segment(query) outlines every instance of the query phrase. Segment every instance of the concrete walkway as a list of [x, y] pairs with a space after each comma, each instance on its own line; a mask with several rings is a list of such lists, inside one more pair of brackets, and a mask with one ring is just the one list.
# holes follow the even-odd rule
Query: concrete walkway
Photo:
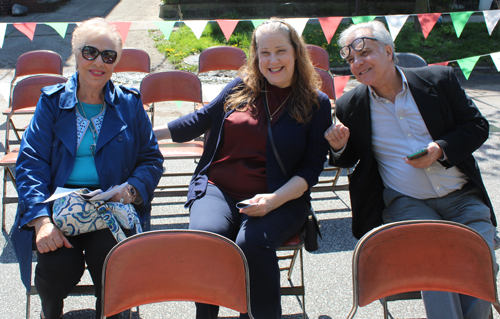
[[[320, 250], [314, 253], [305, 253], [306, 307], [308, 318], [326, 319], [347, 317], [352, 301], [351, 257], [356, 241], [351, 234], [351, 214], [348, 192], [314, 194], [313, 205], [321, 221], [324, 239], [320, 243]], [[467, 92], [474, 100], [492, 126], [489, 140], [475, 153], [495, 209], [500, 213], [500, 164], [500, 80], [500, 73], [482, 74], [473, 71], [469, 81], [459, 76]], [[83, 1], [73, 0], [56, 12], [44, 14], [33, 14], [19, 18], [8, 17], [0, 18], [0, 22], [28, 22], [81, 21], [94, 16], [102, 16], [111, 21], [158, 21], [159, 0], [93, 0]], [[0, 49], [0, 82], [10, 83], [16, 59], [21, 53], [38, 49], [49, 49], [61, 53], [65, 62], [64, 76], [70, 76], [75, 70], [74, 58], [70, 54], [70, 28], [64, 40], [51, 27], [39, 25], [33, 42], [9, 26], [3, 49]], [[15, 205], [8, 205], [7, 216], [7, 230], [0, 239], [0, 318], [13, 319], [24, 318], [26, 301], [25, 292], [20, 280], [18, 267], [9, 238], [15, 212]], [[188, 213], [183, 207], [184, 198], [154, 199], [152, 229], [164, 229], [187, 228], [189, 220]], [[190, 303], [175, 302], [140, 306], [140, 316], [134, 313], [134, 318], [194, 318], [194, 305]], [[163, 70], [171, 68], [154, 46], [154, 42], [148, 35], [144, 27], [130, 30], [125, 46], [143, 48], [151, 55], [153, 69]], [[93, 318], [94, 297], [86, 296], [70, 296], [65, 302], [65, 318]], [[421, 301], [390, 303], [390, 309], [394, 317], [415, 318], [426, 317]], [[156, 124], [165, 123], [192, 110], [193, 106], [187, 103], [178, 109], [173, 103], [166, 105], [174, 108], [175, 112], [158, 110]], [[283, 297], [283, 319], [301, 318], [301, 305], [295, 297]], [[356, 318], [381, 318], [383, 308], [377, 301], [370, 305], [360, 309]], [[167, 171], [192, 171], [196, 164], [192, 161], [166, 161], [165, 166]], [[32, 318], [38, 318], [40, 310], [39, 298], [34, 296], [31, 305]], [[223, 309], [220, 315], [225, 318], [236, 318], [235, 312]], [[346, 91], [358, 84], [352, 80], [347, 84]], [[0, 98], [0, 109], [7, 109], [7, 103]], [[0, 142], [4, 140], [4, 131], [0, 132]], [[14, 194], [14, 188], [8, 187], [9, 194]], [[347, 178], [343, 176], [340, 182], [345, 183]]]

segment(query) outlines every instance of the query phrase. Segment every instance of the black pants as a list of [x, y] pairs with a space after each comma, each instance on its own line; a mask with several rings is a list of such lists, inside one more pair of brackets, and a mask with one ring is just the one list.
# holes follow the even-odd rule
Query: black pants
[[[84, 272], [86, 263], [95, 287], [96, 305], [96, 318], [100, 318], [101, 312], [101, 276], [104, 261], [108, 253], [117, 243], [109, 229], [105, 229], [97, 231], [83, 234], [76, 236], [68, 236], [67, 238], [74, 248], [71, 249], [63, 247], [51, 252], [45, 253], [38, 253], [38, 261], [35, 271], [35, 285], [41, 299], [43, 312], [46, 319], [59, 319], [63, 308], [63, 301], [77, 284], [80, 280]], [[130, 236], [130, 231], [124, 229], [126, 235]], [[118, 318], [118, 315], [107, 318]]]

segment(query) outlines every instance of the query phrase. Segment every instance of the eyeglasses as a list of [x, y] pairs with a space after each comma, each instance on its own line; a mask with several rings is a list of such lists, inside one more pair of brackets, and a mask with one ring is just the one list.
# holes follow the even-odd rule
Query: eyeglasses
[[117, 52], [113, 50], [103, 50], [102, 52], [93, 46], [85, 45], [82, 49], [82, 55], [84, 59], [89, 60], [91, 61], [96, 59], [99, 55], [101, 55], [103, 62], [107, 64], [112, 64], [116, 61], [117, 57]]
[[355, 51], [359, 52], [360, 51], [364, 49], [365, 45], [365, 39], [374, 40], [374, 41], [378, 41], [377, 39], [370, 37], [362, 37], [356, 39], [350, 44], [341, 48], [339, 52], [341, 57], [341, 58], [346, 59], [348, 58], [351, 52], [351, 48]]

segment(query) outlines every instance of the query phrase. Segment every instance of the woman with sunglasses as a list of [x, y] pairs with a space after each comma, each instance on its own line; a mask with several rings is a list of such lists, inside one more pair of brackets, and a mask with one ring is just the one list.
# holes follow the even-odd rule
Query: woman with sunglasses
[[[280, 274], [276, 250], [287, 240], [300, 231], [305, 222], [310, 206], [310, 188], [317, 183], [319, 175], [322, 171], [328, 149], [323, 133], [331, 124], [331, 105], [327, 96], [318, 90], [319, 80], [310, 59], [304, 42], [292, 26], [282, 20], [273, 18], [255, 29], [246, 66], [240, 70], [239, 77], [234, 80], [209, 104], [198, 111], [175, 120], [160, 128], [154, 128], [158, 139], [171, 138], [177, 142], [189, 141], [210, 129], [210, 133], [206, 141], [205, 150], [191, 181], [186, 205], [190, 210], [190, 229], [212, 231], [234, 240], [244, 252], [249, 265], [250, 281], [251, 311], [256, 319], [281, 319]], [[218, 306], [197, 304], [197, 319], [216, 319], [218, 312]], [[272, 145], [272, 140], [283, 165], [283, 171]], [[236, 204], [246, 199], [248, 204], [244, 207]], [[248, 318], [247, 314], [241, 314], [240, 318]]]
[[63, 301], [79, 281], [87, 265], [95, 287], [96, 303], [96, 318], [100, 318], [101, 273], [105, 257], [116, 241], [109, 228], [67, 237], [53, 224], [51, 204], [43, 203], [58, 187], [100, 189], [106, 190], [113, 186], [128, 182], [128, 186], [109, 200], [133, 205], [144, 229], [149, 227], [152, 195], [161, 177], [163, 159], [139, 95], [137, 91], [113, 84], [110, 78], [122, 52], [122, 41], [119, 31], [102, 18], [95, 18], [84, 22], [73, 32], [72, 47], [76, 59], [77, 71], [66, 83], [44, 88], [33, 118], [23, 137], [16, 166], [16, 175], [19, 203], [12, 238], [21, 269], [21, 277], [26, 288], [30, 290], [32, 242], [36, 244], [38, 258], [34, 281], [42, 303], [42, 318], [59, 319], [63, 312]]

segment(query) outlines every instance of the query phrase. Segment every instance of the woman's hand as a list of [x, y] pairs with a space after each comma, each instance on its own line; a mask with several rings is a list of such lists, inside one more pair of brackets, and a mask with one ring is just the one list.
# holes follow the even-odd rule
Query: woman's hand
[[334, 151], [337, 152], [343, 148], [347, 142], [349, 138], [350, 134], [349, 128], [345, 126], [340, 122], [335, 123], [337, 124], [332, 124], [327, 130], [324, 135], [327, 140]]
[[61, 247], [72, 248], [74, 247], [71, 244], [61, 231], [53, 224], [49, 217], [45, 216], [46, 217], [39, 217], [33, 221], [36, 233], [36, 242], [37, 250], [41, 253], [45, 253], [56, 250]]
[[252, 198], [247, 201], [253, 204], [244, 208], [240, 209], [240, 213], [245, 214], [252, 217], [262, 217], [274, 209], [278, 207], [275, 203], [276, 195], [274, 194], [258, 194]]
[[110, 202], [120, 202], [124, 204], [127, 204], [134, 203], [139, 195], [138, 194], [137, 190], [131, 185], [127, 185], [127, 186], [123, 188], [120, 192], [114, 195], [109, 201]]

